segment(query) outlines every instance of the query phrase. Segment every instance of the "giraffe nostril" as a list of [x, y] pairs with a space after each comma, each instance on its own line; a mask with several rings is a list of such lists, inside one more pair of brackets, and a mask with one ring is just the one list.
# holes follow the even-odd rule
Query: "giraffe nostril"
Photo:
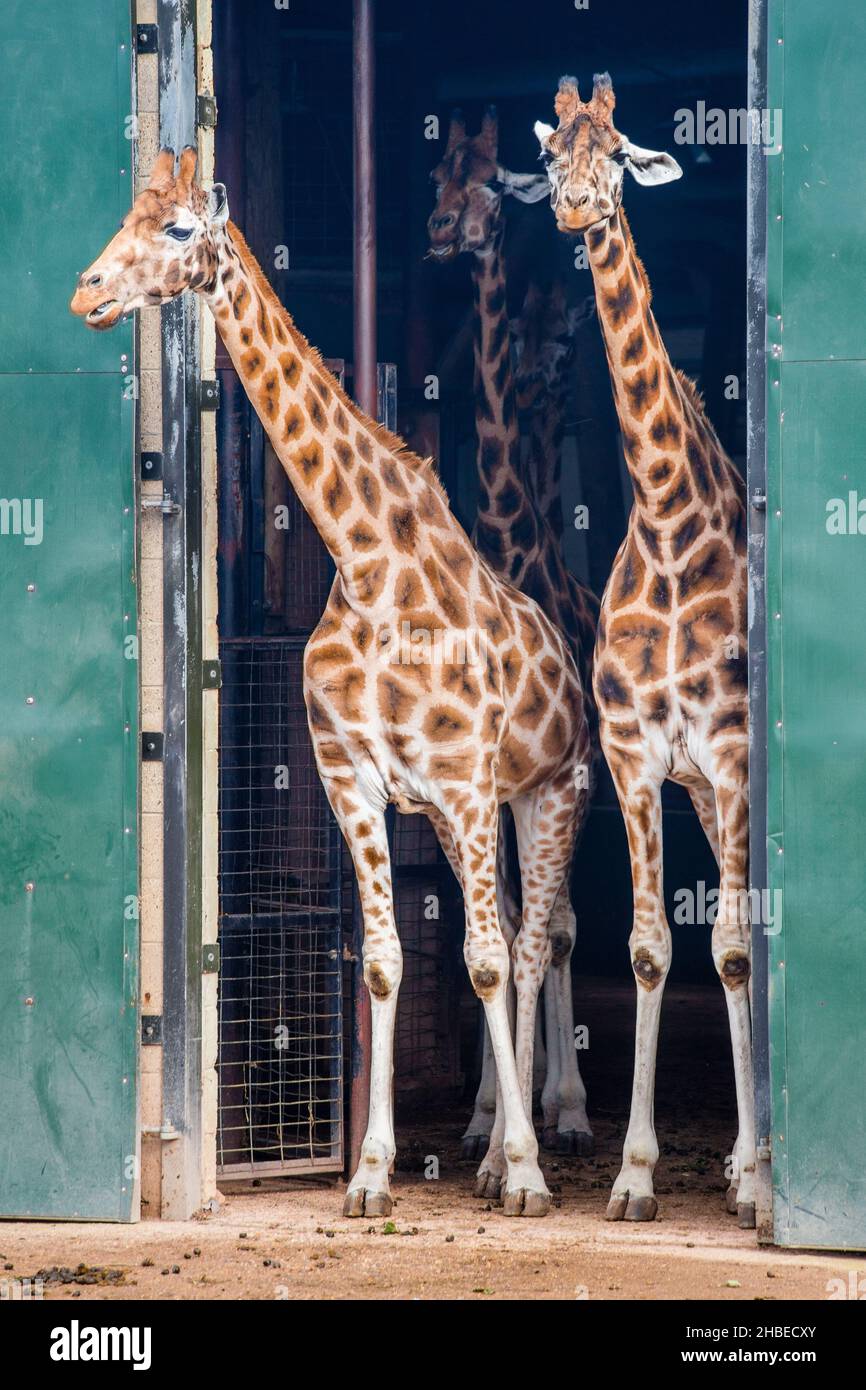
[[86, 283], [88, 287], [93, 288], [99, 287], [103, 281], [102, 275], [97, 273], [92, 275], [87, 279]]

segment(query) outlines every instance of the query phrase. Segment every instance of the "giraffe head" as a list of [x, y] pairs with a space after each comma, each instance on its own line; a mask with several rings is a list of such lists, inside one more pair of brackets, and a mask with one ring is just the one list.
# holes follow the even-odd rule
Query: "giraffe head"
[[498, 163], [498, 119], [495, 107], [489, 107], [484, 116], [479, 135], [467, 137], [465, 120], [458, 110], [452, 116], [445, 155], [430, 175], [436, 189], [436, 205], [428, 221], [430, 254], [446, 261], [461, 252], [484, 251], [492, 242], [498, 226], [503, 196], [507, 194], [529, 203], [537, 201], [548, 193], [547, 179], [533, 174], [514, 174]]
[[590, 319], [594, 309], [594, 298], [568, 306], [564, 282], [558, 277], [547, 291], [533, 281], [529, 285], [521, 314], [510, 322], [511, 338], [515, 364], [514, 380], [519, 408], [523, 413], [542, 408], [561, 390], [574, 356], [574, 335], [578, 327]]
[[187, 289], [204, 289], [212, 285], [217, 263], [214, 235], [227, 221], [228, 211], [225, 187], [216, 183], [209, 194], [195, 183], [196, 150], [189, 146], [182, 151], [176, 176], [174, 151], [162, 149], [153, 166], [148, 186], [138, 195], [117, 232], [99, 256], [81, 275], [69, 308], [90, 327], [99, 330], [113, 327], [122, 317], [137, 308], [168, 302]]
[[592, 97], [587, 103], [581, 100], [576, 79], [568, 76], [561, 79], [555, 102], [559, 124], [556, 129], [537, 121], [535, 127], [551, 187], [551, 199], [559, 230], [581, 232], [610, 218], [621, 203], [624, 172], [627, 168], [639, 183], [650, 186], [680, 178], [683, 170], [669, 154], [638, 148], [614, 128], [613, 117], [615, 97], [609, 73], [595, 75]]

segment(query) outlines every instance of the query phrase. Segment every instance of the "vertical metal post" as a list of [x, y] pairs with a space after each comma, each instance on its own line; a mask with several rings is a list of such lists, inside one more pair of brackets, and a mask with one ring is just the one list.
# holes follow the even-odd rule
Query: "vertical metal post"
[[[187, 1219], [201, 1204], [201, 881], [202, 731], [200, 586], [201, 556], [198, 306], [195, 296], [186, 294], [162, 310], [162, 362], [164, 489], [179, 508], [164, 518], [163, 544], [164, 646], [164, 779], [163, 1126], [177, 1136], [163, 1143], [162, 1217]], [[195, 0], [158, 0], [160, 120], [160, 143], [176, 151], [196, 142]]]
[[[375, 0], [353, 0], [353, 105], [354, 111], [353, 172], [354, 194], [354, 396], [359, 405], [375, 419], [377, 406], [376, 261], [375, 86]], [[370, 1079], [371, 1011], [369, 994], [364, 983], [362, 959], [363, 927], [356, 895], [353, 923], [353, 1004], [349, 1130], [349, 1168], [352, 1173], [357, 1166], [368, 1118]]]
[[[767, 778], [768, 774], [766, 585], [765, 578], [766, 491], [766, 314], [767, 158], [761, 145], [748, 145], [747, 302], [747, 413], [748, 567], [750, 850], [750, 888], [767, 889]], [[761, 914], [752, 927], [752, 980], [753, 1058], [758, 1149], [756, 1210], [758, 1237], [763, 1242], [773, 1240], [772, 1179], [770, 1156], [771, 1110], [768, 996], [768, 943]], [[749, 0], [749, 109], [763, 111], [767, 103], [767, 21], [766, 0]]]
[[375, 0], [353, 0], [354, 200], [354, 395], [360, 407], [375, 418], [377, 403], [376, 263], [375, 79]]

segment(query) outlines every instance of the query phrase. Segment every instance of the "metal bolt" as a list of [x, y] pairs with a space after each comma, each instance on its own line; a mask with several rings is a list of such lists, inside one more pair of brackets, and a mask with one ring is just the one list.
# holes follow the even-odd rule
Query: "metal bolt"
[[35, 704], [35, 697], [31, 696], [27, 696], [25, 702], [27, 705], [31, 705]]
[[25, 882], [25, 892], [33, 892], [36, 884], [32, 881]]
[[29, 593], [36, 592], [36, 585], [33, 583], [28, 583], [25, 590]]
[[35, 1002], [34, 998], [31, 996], [25, 997], [24, 1003], [26, 1007], [33, 1007]]

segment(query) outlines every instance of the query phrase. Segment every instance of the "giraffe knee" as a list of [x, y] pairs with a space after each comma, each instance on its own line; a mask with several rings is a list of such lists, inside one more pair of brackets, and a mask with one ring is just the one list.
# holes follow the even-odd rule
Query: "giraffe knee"
[[632, 960], [632, 967], [637, 983], [649, 991], [653, 990], [665, 979], [669, 966], [669, 960], [661, 958], [661, 953], [652, 951], [647, 947], [640, 947], [633, 951]]
[[376, 998], [382, 1000], [388, 999], [392, 993], [399, 986], [400, 978], [400, 972], [393, 969], [389, 970], [382, 962], [372, 960], [364, 963], [364, 976], [365, 982], [371, 994]]
[[568, 963], [572, 949], [572, 939], [565, 933], [556, 932], [551, 935], [550, 941], [551, 951], [551, 965], [555, 967], [562, 966]]
[[492, 999], [499, 989], [502, 979], [500, 972], [494, 967], [487, 965], [481, 965], [470, 968], [470, 978], [476, 995], [484, 1001]]
[[741, 950], [733, 949], [725, 952], [717, 966], [722, 983], [729, 989], [735, 989], [747, 984], [750, 977], [750, 963], [749, 956]]

